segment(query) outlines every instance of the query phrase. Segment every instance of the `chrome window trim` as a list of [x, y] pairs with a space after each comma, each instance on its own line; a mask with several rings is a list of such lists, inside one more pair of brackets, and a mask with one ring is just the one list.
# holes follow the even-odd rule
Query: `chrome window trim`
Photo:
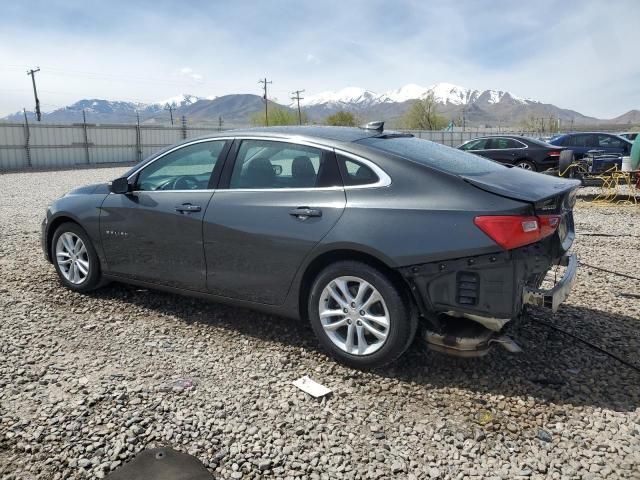
[[262, 189], [258, 188], [253, 189], [249, 188], [236, 189], [232, 188], [219, 189], [215, 191], [218, 194], [225, 192], [289, 192], [312, 191], [342, 191], [346, 189], [346, 187], [340, 186], [335, 186], [331, 187], [315, 187], [307, 188], [309, 187], [291, 188], [266, 188]]
[[246, 192], [276, 192], [299, 191], [318, 191], [351, 190], [356, 189], [388, 187], [392, 182], [390, 176], [376, 164], [369, 160], [360, 156], [344, 150], [338, 149], [311, 141], [303, 139], [297, 136], [289, 137], [263, 136], [225, 136], [223, 137], [214, 137], [194, 140], [190, 142], [183, 143], [163, 153], [146, 164], [140, 167], [126, 178], [129, 180], [145, 168], [167, 155], [182, 148], [195, 144], [215, 141], [242, 140], [260, 140], [308, 146], [322, 150], [346, 156], [371, 168], [378, 177], [378, 181], [373, 183], [360, 185], [308, 188], [304, 187], [298, 188], [241, 189], [234, 189], [230, 188], [222, 189], [167, 190], [153, 190], [147, 191], [135, 190], [130, 193], [137, 193], [141, 192], [152, 193], [165, 193], [186, 192], [190, 193], [199, 192], [221, 192], [225, 191]]

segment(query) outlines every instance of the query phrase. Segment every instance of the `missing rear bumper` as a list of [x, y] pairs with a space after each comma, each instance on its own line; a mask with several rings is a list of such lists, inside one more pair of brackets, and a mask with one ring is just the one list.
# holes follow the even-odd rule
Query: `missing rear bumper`
[[566, 267], [563, 277], [550, 289], [537, 289], [525, 287], [523, 291], [523, 303], [538, 306], [549, 308], [555, 313], [558, 309], [559, 305], [565, 301], [572, 289], [577, 277], [577, 256], [575, 253], [563, 256], [558, 264]]

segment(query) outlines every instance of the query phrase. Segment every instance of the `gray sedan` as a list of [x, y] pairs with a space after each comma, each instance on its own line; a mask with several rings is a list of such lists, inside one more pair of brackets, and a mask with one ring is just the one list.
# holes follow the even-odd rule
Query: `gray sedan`
[[[353, 367], [377, 367], [398, 359], [413, 341], [419, 325], [429, 348], [460, 356], [484, 355], [495, 344], [516, 352], [518, 345], [503, 332], [508, 324], [519, 319], [526, 303], [557, 309], [568, 294], [576, 274], [576, 257], [568, 252], [574, 238], [572, 208], [578, 183], [505, 166], [478, 156], [399, 133], [384, 131], [380, 122], [363, 128], [317, 127], [287, 127], [232, 131], [186, 141], [157, 153], [112, 182], [79, 188], [54, 202], [47, 211], [42, 230], [42, 245], [47, 259], [53, 263], [63, 286], [83, 293], [114, 280], [249, 307], [310, 322], [322, 346], [331, 356]], [[546, 272], [556, 264], [566, 267], [560, 281], [549, 290], [539, 288]]]

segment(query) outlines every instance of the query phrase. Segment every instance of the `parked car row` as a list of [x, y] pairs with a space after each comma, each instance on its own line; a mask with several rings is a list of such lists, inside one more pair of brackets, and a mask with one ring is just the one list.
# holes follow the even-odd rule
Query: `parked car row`
[[511, 165], [526, 169], [540, 172], [545, 170], [558, 168], [560, 156], [563, 150], [571, 150], [575, 159], [580, 159], [594, 152], [609, 155], [629, 156], [633, 142], [626, 138], [614, 134], [595, 132], [581, 132], [558, 135], [551, 138], [547, 142], [519, 135], [506, 135], [481, 137], [470, 140], [457, 147], [458, 149], [483, 156], [507, 165]]
[[488, 136], [474, 139], [464, 143], [458, 147], [460, 150], [481, 155], [504, 164], [513, 165], [527, 170], [540, 171], [557, 167], [560, 154], [564, 147], [554, 146], [536, 139], [520, 136]]

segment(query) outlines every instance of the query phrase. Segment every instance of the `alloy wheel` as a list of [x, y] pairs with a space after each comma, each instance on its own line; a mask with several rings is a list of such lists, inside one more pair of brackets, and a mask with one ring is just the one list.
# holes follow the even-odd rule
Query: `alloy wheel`
[[372, 354], [383, 346], [388, 337], [390, 325], [390, 316], [383, 297], [373, 285], [361, 278], [353, 276], [341, 276], [330, 281], [323, 290], [319, 300], [319, 314], [321, 324], [326, 334], [333, 344], [342, 350], [350, 354], [359, 356]]
[[86, 279], [89, 273], [90, 265], [88, 252], [84, 243], [80, 237], [71, 232], [64, 232], [59, 237], [56, 243], [55, 251], [57, 264], [61, 273], [66, 280], [75, 285], [82, 284]]
[[528, 162], [520, 162], [516, 164], [516, 166], [523, 169], [532, 171], [533, 169], [532, 165]]

